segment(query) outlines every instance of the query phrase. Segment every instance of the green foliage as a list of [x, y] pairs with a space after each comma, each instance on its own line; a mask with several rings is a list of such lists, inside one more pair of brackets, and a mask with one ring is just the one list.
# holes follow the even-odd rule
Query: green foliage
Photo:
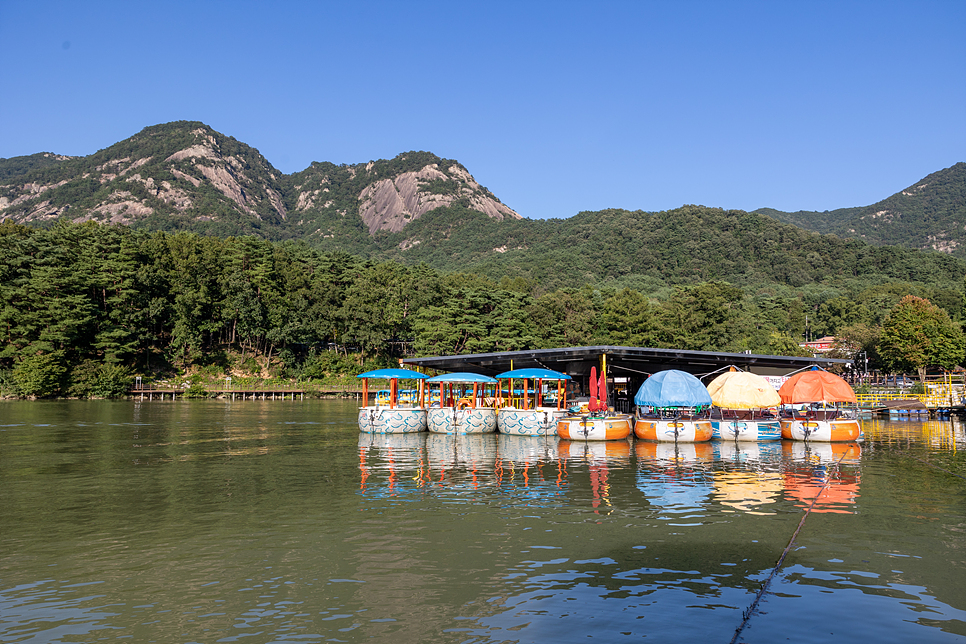
[[[250, 373], [279, 372], [302, 378], [341, 379], [361, 369], [358, 363], [392, 365], [405, 354], [436, 355], [606, 344], [799, 355], [806, 315], [812, 333], [836, 334], [847, 341], [846, 358], [865, 350], [871, 366], [899, 364], [880, 353], [880, 330], [888, 312], [907, 295], [937, 293], [954, 309], [960, 293], [946, 286], [881, 279], [878, 283], [812, 282], [799, 289], [779, 284], [748, 286], [717, 280], [670, 286], [656, 279], [636, 282], [649, 289], [647, 293], [607, 279], [604, 285], [554, 288], [527, 273], [493, 276], [469, 271], [442, 273], [428, 265], [366, 260], [343, 253], [328, 253], [292, 242], [271, 242], [253, 237], [214, 238], [185, 232], [151, 233], [113, 225], [59, 223], [43, 230], [5, 223], [0, 228], [0, 370], [7, 370], [21, 395], [112, 396], [123, 390], [130, 371], [203, 370], [209, 377], [225, 373], [231, 354], [235, 368]], [[949, 351], [926, 365], [948, 367], [963, 356]], [[934, 307], [949, 326], [958, 328], [944, 309]], [[572, 261], [574, 253], [554, 253], [561, 262]]]
[[206, 398], [211, 397], [211, 395], [203, 384], [199, 382], [190, 384], [183, 392], [183, 397], [191, 399]]
[[56, 165], [64, 161], [69, 160], [69, 157], [44, 152], [25, 156], [6, 158], [0, 158], [0, 182], [27, 174], [32, 171]]
[[14, 365], [12, 375], [15, 387], [21, 396], [42, 398], [55, 396], [59, 394], [63, 385], [63, 380], [66, 370], [63, 353], [59, 352], [38, 352], [21, 356]]
[[927, 368], [951, 369], [962, 362], [966, 351], [966, 338], [958, 325], [951, 321], [947, 313], [927, 300], [910, 295], [905, 297], [890, 313], [883, 326], [879, 351], [887, 366], [899, 371], [918, 371], [922, 379]]
[[98, 363], [91, 360], [86, 360], [72, 367], [70, 374], [70, 384], [67, 391], [69, 396], [81, 398], [120, 398], [127, 394], [133, 384], [133, 378], [130, 368], [118, 364], [106, 363]]
[[337, 351], [327, 350], [312, 353], [302, 364], [296, 375], [301, 379], [312, 379], [323, 380], [333, 377], [344, 377], [357, 375], [360, 371], [360, 366], [354, 358]]

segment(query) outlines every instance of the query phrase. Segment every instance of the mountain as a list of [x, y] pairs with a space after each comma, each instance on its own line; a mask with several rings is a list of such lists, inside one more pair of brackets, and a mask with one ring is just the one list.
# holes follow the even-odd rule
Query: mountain
[[315, 163], [304, 171], [288, 176], [278, 171], [254, 148], [217, 132], [202, 123], [181, 121], [146, 128], [136, 135], [89, 156], [76, 158], [58, 157], [55, 164], [45, 155], [2, 160], [0, 171], [0, 217], [23, 223], [36, 223], [65, 217], [75, 221], [93, 220], [166, 230], [185, 229], [219, 235], [253, 234], [272, 239], [299, 237], [311, 240], [338, 239], [338, 244], [352, 248], [364, 247], [368, 237], [380, 231], [396, 232], [432, 210], [458, 205], [498, 220], [521, 217], [477, 183], [462, 164], [424, 152], [404, 153], [391, 160], [354, 165]]
[[33, 170], [56, 165], [63, 161], [70, 160], [72, 157], [45, 152], [30, 155], [7, 158], [0, 158], [0, 182], [5, 182], [6, 180], [21, 176]]
[[820, 212], [802, 211], [791, 213], [764, 208], [755, 212], [816, 232], [860, 239], [874, 245], [898, 245], [924, 250], [934, 250], [966, 257], [966, 163], [960, 162], [948, 168], [931, 174], [915, 184], [873, 205]]
[[[744, 212], [690, 205], [660, 213], [615, 209], [580, 213], [567, 219], [533, 220], [524, 219], [477, 182], [462, 164], [427, 152], [409, 151], [390, 159], [351, 165], [319, 162], [289, 176], [278, 171], [255, 149], [196, 121], [156, 125], [90, 156], [74, 158], [38, 155], [0, 161], [0, 218], [38, 224], [61, 218], [119, 223], [147, 229], [188, 230], [219, 236], [256, 235], [270, 240], [301, 239], [321, 249], [410, 264], [424, 262], [437, 269], [530, 280], [547, 288], [605, 283], [650, 292], [673, 285], [720, 279], [748, 287], [779, 284], [795, 289], [811, 284], [911, 282], [960, 288], [966, 264], [958, 257], [966, 252], [963, 228], [966, 223], [966, 164], [958, 163], [873, 206], [820, 213]], [[894, 247], [876, 248], [865, 242], [941, 250], [945, 253], [924, 253]]]
[[76, 221], [93, 220], [163, 229], [189, 228], [219, 234], [252, 233], [272, 237], [287, 215], [279, 181], [281, 174], [253, 148], [195, 122], [178, 122], [146, 128], [136, 135], [89, 156], [70, 159], [55, 165], [35, 170], [0, 184], [0, 216], [19, 222], [42, 222], [64, 217]]

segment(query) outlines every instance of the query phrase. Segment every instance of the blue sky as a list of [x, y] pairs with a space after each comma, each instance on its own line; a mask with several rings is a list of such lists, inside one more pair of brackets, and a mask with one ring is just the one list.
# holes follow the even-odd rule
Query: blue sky
[[315, 161], [358, 163], [419, 149], [457, 160], [506, 204], [529, 218], [569, 217], [580, 211], [615, 207], [656, 211], [691, 204], [743, 209], [822, 210], [872, 204], [966, 157], [966, 2], [774, 2], [680, 1], [656, 2], [239, 2], [67, 2], [0, 0], [0, 158], [46, 151], [72, 155], [89, 155], [155, 123], [195, 119], [258, 149], [279, 171], [295, 173]]

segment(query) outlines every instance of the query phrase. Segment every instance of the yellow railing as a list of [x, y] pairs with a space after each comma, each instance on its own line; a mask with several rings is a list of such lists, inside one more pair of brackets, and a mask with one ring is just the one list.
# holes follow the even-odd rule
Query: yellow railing
[[918, 400], [925, 406], [931, 408], [954, 406], [960, 406], [964, 391], [959, 387], [948, 385], [932, 388], [929, 393], [919, 394], [892, 392], [857, 393], [856, 397], [860, 407], [877, 407], [888, 401], [897, 400], [907, 400], [914, 399]]

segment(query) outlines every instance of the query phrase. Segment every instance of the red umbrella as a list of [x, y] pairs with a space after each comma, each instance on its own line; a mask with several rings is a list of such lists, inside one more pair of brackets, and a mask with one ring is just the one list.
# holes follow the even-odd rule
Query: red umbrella
[[810, 370], [796, 374], [787, 380], [778, 391], [783, 404], [809, 403], [816, 402], [857, 402], [854, 392], [845, 380], [838, 376], [822, 370]]
[[606, 411], [607, 409], [606, 373], [602, 370], [600, 376], [598, 387], [599, 404], [598, 409], [601, 411]]
[[588, 405], [589, 411], [596, 412], [598, 408], [597, 406], [598, 386], [596, 367], [592, 366], [589, 384], [590, 390], [590, 399]]

